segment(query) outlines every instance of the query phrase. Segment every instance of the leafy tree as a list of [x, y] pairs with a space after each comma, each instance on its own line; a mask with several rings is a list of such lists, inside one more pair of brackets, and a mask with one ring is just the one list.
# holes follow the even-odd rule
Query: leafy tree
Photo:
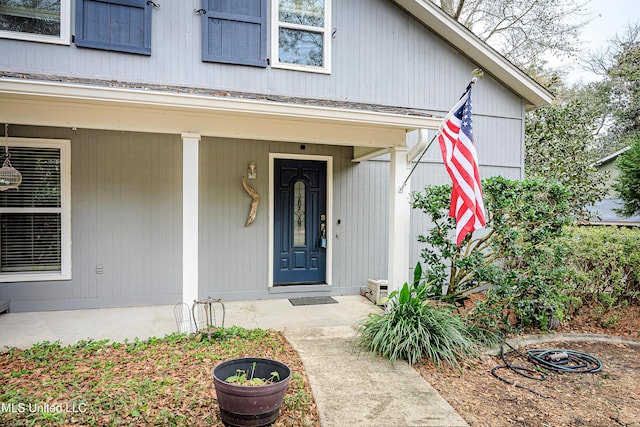
[[543, 56], [572, 56], [578, 53], [580, 45], [574, 41], [583, 27], [590, 19], [586, 12], [587, 3], [568, 0], [432, 0], [455, 19], [460, 22], [543, 85], [557, 97], [557, 102], [546, 108], [539, 109], [527, 115], [525, 135], [525, 171], [527, 177], [543, 177], [557, 180], [568, 188], [573, 197], [572, 204], [578, 213], [604, 195], [606, 174], [597, 172], [593, 165], [601, 157], [596, 149], [599, 144], [610, 144], [611, 139], [600, 138], [596, 141], [593, 136], [610, 125], [608, 100], [610, 93], [608, 86], [595, 86], [570, 89], [564, 86], [562, 70], [550, 70]]
[[616, 130], [619, 135], [624, 135], [636, 133], [640, 133], [640, 25], [630, 26], [626, 39], [622, 43], [619, 51], [615, 56], [615, 64], [609, 68], [607, 74], [612, 84], [612, 104], [614, 112]]
[[556, 0], [431, 0], [447, 13], [501, 53], [512, 62], [524, 68], [541, 61], [544, 54], [551, 54], [557, 56], [573, 56], [579, 51], [579, 45], [575, 42], [580, 30], [590, 21], [586, 9], [587, 1]]
[[620, 174], [617, 178], [614, 184], [614, 188], [617, 192], [624, 203], [623, 208], [619, 210], [619, 213], [625, 216], [631, 216], [636, 214], [640, 214], [640, 137], [636, 137], [630, 149], [619, 156], [616, 164]]
[[594, 165], [598, 154], [594, 149], [594, 132], [597, 126], [598, 109], [578, 95], [568, 100], [561, 100], [549, 106], [530, 112], [527, 116], [525, 136], [525, 172], [527, 177], [539, 177], [558, 181], [565, 186], [570, 195], [571, 205], [575, 214], [579, 214], [589, 205], [600, 199], [604, 193], [606, 174], [596, 170]]
[[599, 136], [596, 140], [596, 146], [601, 158], [618, 150], [629, 144], [626, 139], [640, 133], [640, 24], [636, 23], [628, 26], [622, 35], [616, 35], [606, 49], [589, 53], [582, 64], [589, 70], [602, 77], [602, 80], [585, 87], [579, 95], [583, 97], [599, 110], [598, 125]]

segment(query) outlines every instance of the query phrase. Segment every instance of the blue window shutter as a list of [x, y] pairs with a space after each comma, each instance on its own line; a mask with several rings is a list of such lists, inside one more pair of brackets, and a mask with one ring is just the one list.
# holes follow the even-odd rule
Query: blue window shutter
[[134, 53], [146, 55], [151, 55], [151, 25], [152, 5], [145, 0], [76, 0], [76, 27], [75, 42], [76, 46], [114, 51]]
[[267, 67], [266, 52], [267, 0], [203, 0], [202, 7], [206, 12], [202, 16], [202, 60], [206, 62], [218, 62], [263, 67]]

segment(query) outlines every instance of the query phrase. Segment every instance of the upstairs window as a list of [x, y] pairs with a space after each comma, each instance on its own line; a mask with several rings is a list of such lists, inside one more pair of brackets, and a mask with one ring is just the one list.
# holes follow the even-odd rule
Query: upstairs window
[[76, 0], [76, 24], [75, 45], [83, 47], [147, 55], [151, 55], [151, 27], [153, 3], [146, 0]]
[[24, 40], [64, 44], [69, 44], [70, 26], [70, 0], [0, 0], [0, 37]]
[[12, 189], [0, 192], [0, 282], [56, 280], [65, 280], [71, 278], [70, 196], [69, 141], [9, 138], [9, 146], [11, 163], [22, 175], [22, 181], [18, 190]]
[[212, 0], [203, 0], [202, 5], [203, 12], [202, 17], [202, 60], [206, 62], [215, 62], [248, 65], [262, 67], [267, 67], [266, 50], [267, 0], [232, 0], [228, 1]]
[[331, 0], [275, 0], [273, 4], [272, 17], [273, 26], [272, 31], [272, 67], [327, 73], [330, 73], [331, 21]]

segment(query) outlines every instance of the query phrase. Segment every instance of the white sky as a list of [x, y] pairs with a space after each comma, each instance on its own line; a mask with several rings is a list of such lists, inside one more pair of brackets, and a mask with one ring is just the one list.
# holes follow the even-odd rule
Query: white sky
[[[595, 17], [583, 31], [581, 40], [585, 49], [594, 50], [606, 48], [609, 40], [613, 39], [616, 33], [623, 34], [627, 25], [635, 23], [640, 23], [640, 0], [590, 0], [590, 8]], [[570, 83], [582, 82], [586, 83], [592, 81], [597, 80], [597, 76], [581, 70], [576, 65], [568, 77]]]

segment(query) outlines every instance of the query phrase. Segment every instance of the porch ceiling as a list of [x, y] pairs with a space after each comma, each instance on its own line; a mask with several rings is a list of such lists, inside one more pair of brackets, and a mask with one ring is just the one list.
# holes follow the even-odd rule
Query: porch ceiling
[[185, 132], [198, 133], [203, 136], [264, 140], [377, 148], [406, 145], [406, 132], [421, 128], [438, 128], [441, 118], [414, 116], [266, 101], [118, 88], [102, 87], [54, 82], [30, 81], [3, 77], [0, 81], [0, 117], [11, 124], [174, 134]]

